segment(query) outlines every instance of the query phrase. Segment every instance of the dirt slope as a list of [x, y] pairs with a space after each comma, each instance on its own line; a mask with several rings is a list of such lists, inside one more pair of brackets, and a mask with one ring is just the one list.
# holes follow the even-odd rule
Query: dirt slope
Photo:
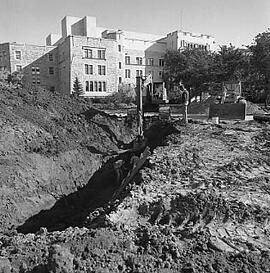
[[117, 201], [86, 215], [84, 228], [69, 228], [62, 231], [49, 232], [41, 228], [39, 232], [23, 235], [16, 232], [0, 236], [1, 245], [0, 249], [4, 264], [17, 272], [41, 272], [150, 272], [171, 273], [175, 272], [192, 273], [226, 272], [261, 273], [270, 272], [270, 224], [270, 194], [269, 190], [270, 164], [269, 156], [270, 128], [269, 124], [259, 124], [255, 122], [240, 122], [214, 126], [210, 124], [191, 124], [188, 128], [176, 123], [174, 132], [164, 140], [163, 145], [155, 149], [148, 162], [130, 187]]
[[0, 209], [0, 230], [23, 223], [29, 217], [37, 213], [42, 209], [47, 209], [53, 206], [57, 200], [63, 196], [75, 191], [87, 183], [93, 174], [104, 162], [109, 154], [117, 152], [119, 148], [130, 142], [134, 137], [133, 132], [119, 120], [110, 117], [100, 111], [93, 109], [89, 103], [81, 99], [62, 96], [40, 89], [27, 90], [23, 89], [15, 89], [3, 86], [0, 91]]

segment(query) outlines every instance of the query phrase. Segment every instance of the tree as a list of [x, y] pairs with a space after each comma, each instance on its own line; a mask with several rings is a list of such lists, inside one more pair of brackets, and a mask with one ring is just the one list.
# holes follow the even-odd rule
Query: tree
[[84, 94], [83, 88], [82, 85], [79, 80], [77, 76], [76, 75], [73, 85], [73, 94], [78, 95], [78, 96]]
[[12, 84], [22, 85], [23, 78], [24, 76], [22, 72], [20, 71], [16, 71], [12, 73], [11, 76], [11, 80]]
[[253, 83], [253, 88], [257, 91], [255, 92], [263, 93], [264, 99], [268, 96], [270, 96], [270, 29], [264, 32], [257, 35], [254, 40], [254, 44], [249, 47], [251, 54], [250, 60], [251, 68], [251, 75], [252, 75], [250, 83], [254, 82]]
[[197, 95], [204, 91], [205, 91], [205, 83], [209, 82], [211, 78], [210, 72], [214, 57], [213, 53], [199, 49], [187, 49], [183, 51], [169, 51], [165, 54], [165, 58], [164, 79], [167, 84], [169, 90], [171, 90], [173, 85], [178, 85], [179, 81], [183, 81], [186, 87], [190, 88], [193, 92], [191, 96]]
[[121, 83], [118, 87], [118, 91], [107, 97], [106, 96], [106, 101], [111, 103], [118, 104], [122, 103], [126, 104], [130, 104], [135, 101], [136, 94], [135, 87], [132, 83], [132, 86], [131, 84]]
[[194, 49], [188, 49], [181, 51], [170, 51], [165, 54], [165, 67], [164, 78], [170, 91], [172, 89], [172, 85], [177, 84], [182, 80], [186, 87], [190, 89], [191, 93], [191, 97], [198, 95], [205, 91], [215, 94], [221, 91], [221, 84], [225, 81], [238, 81], [243, 80], [247, 77], [249, 65], [249, 59], [248, 50], [238, 49], [231, 45], [228, 47], [223, 45], [218, 52], [214, 53], [196, 48]]
[[229, 46], [221, 46], [219, 52], [215, 56], [213, 64], [211, 73], [213, 78], [215, 82], [234, 81], [243, 81], [245, 78], [249, 61], [248, 51], [244, 49], [235, 48], [235, 47], [231, 45]]

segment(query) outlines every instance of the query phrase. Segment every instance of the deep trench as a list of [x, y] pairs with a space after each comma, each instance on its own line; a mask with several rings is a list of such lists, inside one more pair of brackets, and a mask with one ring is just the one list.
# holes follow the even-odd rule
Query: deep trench
[[[113, 163], [121, 158], [125, 162], [122, 168], [123, 177], [127, 175], [128, 171], [132, 168], [130, 160], [134, 152], [127, 152], [110, 159], [104, 165], [94, 173], [88, 182], [85, 186], [70, 194], [59, 199], [50, 210], [43, 210], [29, 218], [22, 225], [17, 228], [17, 231], [21, 233], [34, 233], [40, 230], [41, 227], [45, 227], [49, 231], [60, 231], [65, 229], [68, 227], [82, 227], [86, 225], [86, 220], [92, 212], [98, 210], [102, 211], [99, 218], [93, 220], [92, 227], [103, 225], [103, 216], [114, 210], [119, 202], [129, 194], [129, 190], [126, 188], [115, 203], [114, 194], [119, 189], [119, 184], [116, 180], [116, 174], [113, 168]], [[158, 121], [153, 123], [145, 132], [145, 136], [147, 140], [147, 146], [149, 146], [151, 152], [158, 146], [162, 145], [164, 138], [176, 130], [172, 123]], [[139, 183], [139, 174], [133, 179]], [[87, 221], [87, 226], [91, 226], [91, 222]], [[143, 151], [137, 151], [137, 155]]]

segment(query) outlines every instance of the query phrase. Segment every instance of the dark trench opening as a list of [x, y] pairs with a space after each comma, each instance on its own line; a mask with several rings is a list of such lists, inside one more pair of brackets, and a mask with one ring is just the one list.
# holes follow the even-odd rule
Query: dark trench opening
[[[40, 230], [41, 227], [45, 227], [49, 231], [60, 231], [65, 229], [68, 227], [81, 227], [85, 226], [85, 219], [93, 212], [98, 209], [101, 209], [103, 215], [107, 214], [111, 211], [114, 210], [117, 205], [114, 199], [114, 193], [116, 192], [120, 185], [116, 178], [117, 175], [112, 165], [119, 159], [123, 160], [124, 164], [122, 168], [122, 179], [126, 176], [132, 167], [130, 161], [131, 157], [135, 154], [129, 151], [110, 159], [98, 170], [92, 176], [86, 185], [72, 193], [59, 199], [51, 209], [41, 211], [37, 214], [27, 219], [24, 224], [18, 227], [17, 231], [21, 233], [34, 233]], [[168, 135], [176, 131], [175, 127], [171, 123], [161, 122], [155, 122], [149, 129], [145, 131], [145, 136], [147, 140], [147, 147], [149, 145], [151, 153], [157, 146], [162, 145], [162, 140]], [[129, 190], [125, 189], [118, 197], [118, 203], [129, 194]], [[86, 225], [91, 227], [91, 222]], [[142, 152], [142, 150], [136, 152], [138, 153]]]

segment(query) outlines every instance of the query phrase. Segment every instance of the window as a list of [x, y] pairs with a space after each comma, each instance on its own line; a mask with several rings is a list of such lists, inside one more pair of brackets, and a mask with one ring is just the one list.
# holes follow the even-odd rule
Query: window
[[164, 66], [164, 59], [159, 59], [159, 66]]
[[48, 56], [49, 61], [53, 61], [53, 54], [51, 53], [49, 53]]
[[98, 59], [105, 59], [105, 50], [98, 50]]
[[50, 75], [54, 75], [54, 67], [49, 67], [49, 73]]
[[101, 75], [106, 75], [106, 67], [103, 65], [98, 65], [98, 74]]
[[93, 81], [90, 81], [90, 91], [94, 91], [94, 86]]
[[101, 92], [102, 90], [102, 82], [99, 81], [98, 84], [98, 91]]
[[35, 84], [40, 84], [41, 82], [40, 83], [40, 78], [36, 78], [32, 80], [32, 83]]
[[130, 56], [125, 56], [125, 64], [130, 64]]
[[3, 59], [7, 58], [6, 57], [6, 51], [3, 51]]
[[154, 66], [154, 59], [152, 58], [148, 58], [147, 61], [147, 65], [150, 66]]
[[119, 64], [119, 69], [121, 69], [121, 65], [122, 66], [120, 61]]
[[22, 65], [16, 65], [16, 71], [22, 71]]
[[92, 49], [84, 49], [84, 58], [91, 59], [93, 57], [92, 54]]
[[131, 73], [130, 69], [126, 69], [125, 72], [125, 78], [130, 78], [131, 74]]
[[122, 82], [122, 77], [119, 77], [119, 84], [123, 83]]
[[136, 70], [136, 77], [141, 76], [142, 76], [143, 73], [142, 70]]
[[40, 68], [38, 67], [32, 67], [32, 75], [39, 74], [40, 74]]
[[93, 65], [91, 65], [85, 64], [85, 74], [90, 75], [88, 74], [93, 74]]
[[89, 81], [84, 82], [86, 83], [85, 89], [87, 93], [89, 90]]
[[94, 85], [94, 91], [98, 91], [98, 84], [95, 80]]
[[142, 65], [142, 57], [136, 57], [136, 64], [141, 65]]
[[162, 78], [163, 76], [163, 71], [159, 71], [159, 77]]
[[118, 51], [121, 52], [121, 45], [118, 45]]
[[103, 82], [103, 91], [106, 92], [106, 82]]
[[0, 54], [0, 63], [2, 60], [2, 54]]
[[22, 55], [21, 57], [21, 51], [15, 51], [15, 59], [20, 60], [21, 60]]

